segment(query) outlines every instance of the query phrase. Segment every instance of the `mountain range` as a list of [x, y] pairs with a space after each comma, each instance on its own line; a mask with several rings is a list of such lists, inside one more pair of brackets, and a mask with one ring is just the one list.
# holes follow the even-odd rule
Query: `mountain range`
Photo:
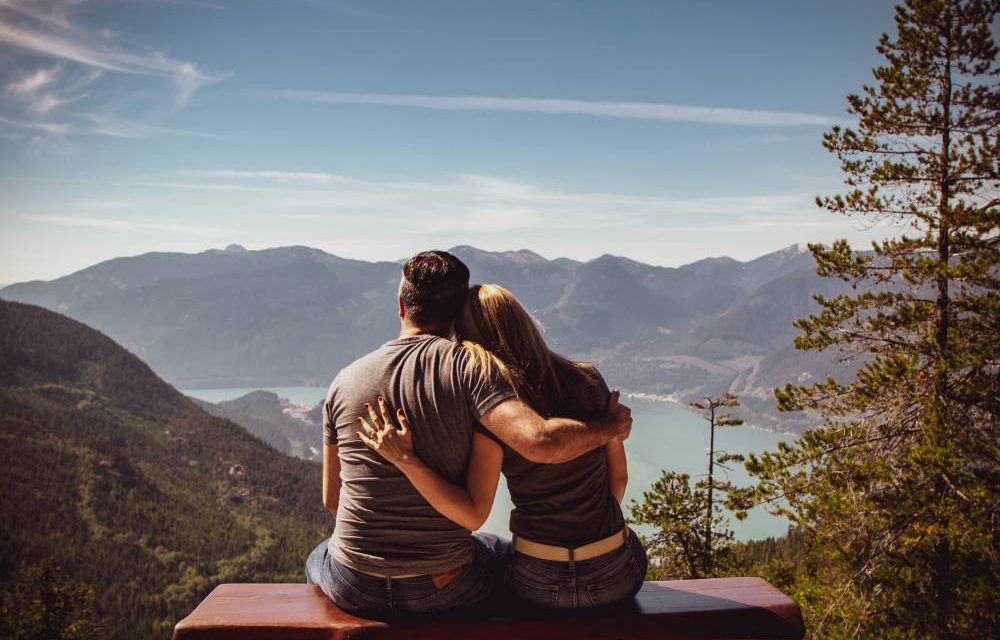
[[[560, 258], [551, 260], [529, 250], [490, 252], [463, 245], [450, 250], [469, 265], [473, 282], [496, 282], [512, 290], [542, 324], [553, 350], [595, 362], [612, 385], [630, 391], [686, 401], [729, 390], [741, 395], [743, 416], [751, 423], [768, 429], [799, 430], [805, 418], [776, 413], [772, 388], [829, 374], [844, 375], [849, 367], [829, 355], [794, 351], [792, 322], [816, 309], [812, 294], [836, 295], [848, 285], [816, 275], [811, 255], [797, 245], [745, 262], [727, 258], [709, 258], [675, 268], [655, 266], [608, 254], [586, 262]], [[55, 280], [13, 284], [0, 290], [0, 297], [52, 309], [101, 330], [144, 360], [163, 378], [179, 388], [326, 386], [342, 366], [397, 334], [396, 295], [401, 263], [348, 260], [302, 245], [252, 251], [235, 245], [195, 254], [153, 253], [110, 260]]]

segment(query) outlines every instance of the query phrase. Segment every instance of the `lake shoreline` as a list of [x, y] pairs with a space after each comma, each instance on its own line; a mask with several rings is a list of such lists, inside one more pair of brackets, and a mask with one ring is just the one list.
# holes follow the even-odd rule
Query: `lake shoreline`
[[[642, 392], [621, 391], [626, 398], [631, 398], [653, 402], [660, 402], [674, 404], [695, 415], [699, 415], [696, 411], [679, 399], [673, 394], [654, 394]], [[767, 428], [745, 422], [741, 426], [762, 432], [786, 436], [797, 439], [801, 434], [794, 432]]]

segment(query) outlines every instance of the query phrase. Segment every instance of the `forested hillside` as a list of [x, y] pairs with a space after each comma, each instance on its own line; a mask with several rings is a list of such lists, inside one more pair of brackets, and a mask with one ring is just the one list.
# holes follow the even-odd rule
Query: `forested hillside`
[[212, 415], [232, 421], [280, 451], [307, 460], [320, 460], [322, 445], [322, 433], [321, 402], [312, 407], [297, 406], [269, 391], [257, 390], [235, 399], [216, 403], [193, 399], [196, 404]]
[[[284, 455], [227, 420], [210, 416], [158, 377], [140, 360], [94, 329], [41, 308], [0, 301], [0, 465], [4, 469], [0, 491], [0, 517], [4, 523], [0, 549], [1, 637], [13, 637], [17, 625], [33, 624], [32, 597], [74, 594], [81, 602], [64, 597], [69, 608], [85, 605], [88, 593], [97, 595], [92, 612], [79, 613], [100, 627], [101, 636], [124, 639], [169, 637], [171, 626], [220, 581], [301, 581], [306, 552], [328, 533], [331, 521], [320, 502], [320, 466]], [[40, 575], [59, 584], [37, 584]]]

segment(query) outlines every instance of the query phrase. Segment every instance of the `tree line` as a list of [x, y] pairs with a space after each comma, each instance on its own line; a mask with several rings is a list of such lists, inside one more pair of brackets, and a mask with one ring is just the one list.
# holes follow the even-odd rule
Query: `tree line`
[[[1000, 633], [996, 588], [1000, 574], [1000, 516], [997, 488], [1000, 484], [1000, 261], [1000, 94], [993, 33], [999, 4], [990, 0], [908, 0], [895, 8], [895, 35], [883, 34], [876, 48], [885, 61], [873, 71], [874, 81], [846, 99], [856, 125], [834, 128], [823, 136], [823, 146], [840, 160], [847, 191], [817, 199], [818, 205], [837, 215], [898, 228], [901, 232], [862, 251], [843, 241], [809, 245], [820, 275], [844, 280], [852, 290], [836, 297], [815, 296], [820, 311], [796, 322], [798, 349], [833, 350], [858, 366], [852, 380], [827, 379], [808, 385], [788, 385], [774, 392], [780, 410], [807, 412], [814, 426], [794, 442], [745, 459], [752, 484], [735, 488], [707, 477], [691, 488], [688, 478], [667, 472], [632, 511], [633, 521], [655, 525], [653, 574], [675, 577], [761, 573], [796, 599], [803, 608], [810, 637], [920, 639], [996, 638]], [[793, 527], [786, 539], [736, 545], [726, 528], [726, 509], [738, 517], [757, 505], [789, 519]], [[711, 498], [713, 488], [726, 496], [718, 503]]]

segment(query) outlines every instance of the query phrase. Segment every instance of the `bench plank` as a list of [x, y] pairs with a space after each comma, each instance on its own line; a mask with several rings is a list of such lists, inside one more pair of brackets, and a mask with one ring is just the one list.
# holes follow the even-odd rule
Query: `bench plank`
[[176, 625], [173, 640], [337, 640], [354, 638], [419, 640], [535, 638], [547, 640], [577, 640], [581, 638], [655, 638], [665, 640], [800, 640], [805, 633], [799, 608], [793, 601], [761, 578], [719, 578], [715, 579], [647, 582], [633, 601], [605, 609], [520, 614], [503, 618], [410, 620], [388, 623], [356, 617], [339, 609], [313, 584], [224, 584], [217, 587], [190, 615]]

